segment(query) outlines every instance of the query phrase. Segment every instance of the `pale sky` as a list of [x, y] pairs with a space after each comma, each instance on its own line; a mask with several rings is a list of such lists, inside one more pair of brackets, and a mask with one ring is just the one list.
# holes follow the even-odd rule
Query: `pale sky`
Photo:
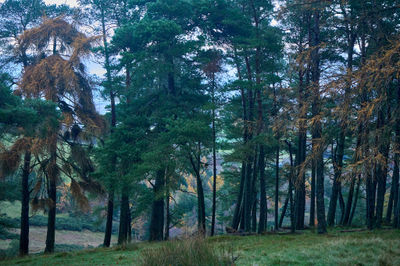
[[77, 5], [77, 0], [45, 0], [43, 1], [47, 4], [56, 4], [60, 5], [63, 4], [67, 4], [71, 6], [76, 7]]

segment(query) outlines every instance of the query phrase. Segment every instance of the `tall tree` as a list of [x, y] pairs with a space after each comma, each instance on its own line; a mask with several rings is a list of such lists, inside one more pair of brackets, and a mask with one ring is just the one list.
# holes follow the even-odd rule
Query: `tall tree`
[[[84, 69], [80, 59], [83, 56], [90, 54], [90, 44], [96, 38], [89, 38], [75, 29], [75, 27], [60, 18], [45, 20], [40, 26], [25, 31], [21, 36], [19, 50], [26, 51], [32, 47], [39, 52], [36, 63], [28, 67], [24, 73], [19, 90], [20, 93], [26, 97], [37, 98], [42, 97], [49, 101], [58, 103], [63, 112], [64, 118], [62, 122], [68, 127], [75, 128], [75, 134], [79, 133], [80, 127], [74, 124], [75, 118], [79, 118], [80, 122], [95, 132], [99, 132], [103, 126], [103, 122], [97, 114], [94, 107], [91, 89], [88, 82], [85, 80]], [[57, 165], [57, 153], [58, 133], [59, 125], [57, 129], [53, 130], [48, 138], [47, 146], [48, 150], [48, 157], [42, 166], [45, 172], [49, 186], [48, 193], [49, 202], [48, 227], [46, 242], [46, 252], [54, 252], [56, 212], [56, 192], [60, 169]], [[58, 53], [67, 49], [71, 52], [68, 59], [64, 58]], [[68, 97], [69, 105], [62, 97]], [[79, 188], [74, 191], [79, 194]], [[49, 45], [52, 49], [48, 52]], [[78, 135], [74, 136], [74, 140]]]

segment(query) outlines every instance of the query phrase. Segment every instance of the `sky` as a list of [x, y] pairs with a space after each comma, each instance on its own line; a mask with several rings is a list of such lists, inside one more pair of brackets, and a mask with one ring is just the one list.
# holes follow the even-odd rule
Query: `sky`
[[60, 5], [61, 4], [67, 4], [71, 6], [76, 7], [77, 5], [77, 0], [45, 0], [43, 1], [47, 4], [56, 4]]

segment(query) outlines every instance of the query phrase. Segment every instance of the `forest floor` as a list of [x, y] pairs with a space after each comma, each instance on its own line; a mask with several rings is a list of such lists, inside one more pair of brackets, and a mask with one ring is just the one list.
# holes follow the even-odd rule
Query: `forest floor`
[[[234, 236], [226, 235], [209, 238], [205, 240], [222, 254], [234, 258], [235, 265], [361, 265], [400, 265], [400, 230], [383, 230], [352, 232], [341, 232], [337, 228], [324, 235], [318, 235], [314, 232], [309, 231], [293, 234], [272, 234], [248, 236]], [[173, 244], [173, 242], [165, 242], [153, 243], [143, 242], [122, 247], [116, 247], [108, 249], [101, 248], [85, 250], [86, 251], [56, 253], [51, 255], [32, 255], [28, 257], [1, 261], [0, 264], [7, 265], [112, 265], [141, 265], [143, 254], [150, 254], [145, 251], [162, 248], [164, 246]]]

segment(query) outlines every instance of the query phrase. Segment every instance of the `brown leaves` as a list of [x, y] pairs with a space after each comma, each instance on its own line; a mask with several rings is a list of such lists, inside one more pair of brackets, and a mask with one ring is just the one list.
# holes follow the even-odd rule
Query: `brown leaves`
[[15, 172], [20, 164], [21, 158], [21, 154], [27, 150], [29, 150], [31, 146], [31, 139], [29, 138], [20, 138], [8, 149], [4, 148], [3, 146], [0, 155], [0, 178], [4, 178], [10, 175]]
[[72, 195], [76, 201], [80, 209], [85, 212], [89, 212], [90, 211], [90, 207], [89, 202], [87, 198], [84, 194], [83, 191], [78, 183], [73, 179], [71, 179], [71, 191]]

